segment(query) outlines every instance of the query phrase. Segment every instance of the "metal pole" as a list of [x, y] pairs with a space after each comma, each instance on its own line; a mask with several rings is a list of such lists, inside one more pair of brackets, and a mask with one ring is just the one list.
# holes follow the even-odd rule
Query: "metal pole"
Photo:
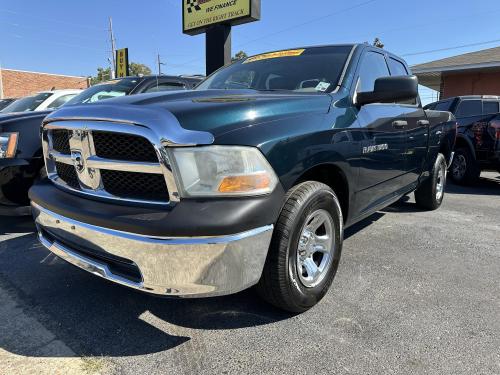
[[206, 32], [206, 74], [208, 75], [225, 65], [231, 63], [231, 25], [220, 24], [210, 27]]
[[113, 18], [109, 17], [109, 29], [111, 46], [112, 52], [111, 50], [112, 56], [112, 60], [113, 64], [111, 70], [111, 79], [115, 79], [116, 59], [116, 53], [115, 40], [113, 30], [112, 19]]
[[157, 57], [158, 71], [158, 75], [161, 75], [161, 64], [160, 55], [158, 52]]

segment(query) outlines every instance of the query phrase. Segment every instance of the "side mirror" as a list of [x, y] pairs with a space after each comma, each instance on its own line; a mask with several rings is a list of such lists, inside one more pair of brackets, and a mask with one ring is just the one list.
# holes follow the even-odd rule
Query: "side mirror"
[[383, 77], [376, 80], [375, 83], [374, 91], [357, 93], [356, 104], [360, 106], [373, 103], [391, 103], [401, 101], [416, 99], [418, 96], [418, 80], [416, 76], [393, 76], [389, 77]]

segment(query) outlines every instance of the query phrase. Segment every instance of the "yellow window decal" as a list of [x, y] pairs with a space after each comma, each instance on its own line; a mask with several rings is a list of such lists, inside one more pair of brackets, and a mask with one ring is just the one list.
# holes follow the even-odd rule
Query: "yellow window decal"
[[287, 50], [281, 51], [262, 54], [251, 57], [245, 60], [243, 63], [248, 63], [263, 60], [276, 58], [287, 57], [300, 56], [306, 50], [304, 49], [297, 49], [293, 50]]

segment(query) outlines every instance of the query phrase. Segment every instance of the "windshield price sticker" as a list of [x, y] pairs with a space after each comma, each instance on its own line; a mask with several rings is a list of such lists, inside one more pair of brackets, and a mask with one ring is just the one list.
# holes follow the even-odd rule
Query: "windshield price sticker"
[[326, 82], [321, 82], [314, 88], [318, 91], [322, 92], [326, 92], [330, 86], [330, 83]]
[[306, 50], [304, 49], [297, 49], [293, 50], [288, 50], [269, 53], [254, 56], [247, 59], [242, 63], [247, 63], [264, 60], [269, 59], [285, 57], [293, 57], [302, 55], [302, 53]]

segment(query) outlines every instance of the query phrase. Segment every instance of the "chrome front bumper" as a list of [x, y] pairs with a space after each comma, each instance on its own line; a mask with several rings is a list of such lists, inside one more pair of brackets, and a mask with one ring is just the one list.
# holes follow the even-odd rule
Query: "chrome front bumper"
[[[80, 222], [64, 217], [32, 203], [32, 211], [38, 230], [40, 242], [54, 254], [72, 264], [93, 274], [122, 285], [150, 293], [174, 297], [201, 297], [231, 294], [245, 289], [257, 283], [261, 276], [274, 226], [270, 225], [233, 235], [217, 237], [165, 238], [150, 237], [108, 229]], [[137, 278], [122, 272], [116, 272], [113, 265], [124, 261], [128, 267], [137, 270]]]

